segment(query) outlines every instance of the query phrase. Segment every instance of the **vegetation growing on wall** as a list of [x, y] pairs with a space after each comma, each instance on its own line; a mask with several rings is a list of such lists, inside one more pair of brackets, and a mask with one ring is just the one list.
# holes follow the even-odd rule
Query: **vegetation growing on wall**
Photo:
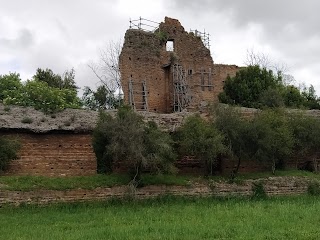
[[0, 136], [0, 172], [5, 171], [9, 165], [10, 162], [16, 158], [17, 158], [17, 154], [20, 147], [20, 143], [15, 139], [7, 138], [3, 136]]

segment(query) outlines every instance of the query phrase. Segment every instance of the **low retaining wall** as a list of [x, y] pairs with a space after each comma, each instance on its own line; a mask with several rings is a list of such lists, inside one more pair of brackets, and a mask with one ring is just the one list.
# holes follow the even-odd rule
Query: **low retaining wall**
[[272, 178], [244, 181], [243, 184], [230, 184], [223, 182], [213, 182], [206, 184], [193, 184], [189, 186], [167, 186], [163, 185], [159, 186], [148, 186], [141, 188], [135, 188], [128, 186], [117, 186], [109, 188], [97, 188], [92, 190], [86, 189], [74, 189], [62, 191], [52, 190], [45, 190], [29, 191], [25, 192], [21, 191], [14, 191], [0, 190], [0, 204], [13, 204], [18, 205], [22, 203], [42, 204], [60, 202], [94, 201], [100, 201], [115, 198], [119, 198], [132, 197], [138, 199], [154, 198], [162, 195], [166, 195], [198, 197], [219, 196], [250, 196], [252, 193], [252, 187], [254, 183], [261, 182], [268, 196], [281, 195], [297, 195], [307, 193], [308, 184], [311, 181], [306, 178], [300, 177], [272, 177]]

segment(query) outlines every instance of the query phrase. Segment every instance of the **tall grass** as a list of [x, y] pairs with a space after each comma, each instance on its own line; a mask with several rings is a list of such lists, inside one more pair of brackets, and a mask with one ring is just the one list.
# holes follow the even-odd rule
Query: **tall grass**
[[320, 199], [308, 196], [298, 197], [275, 198], [251, 201], [247, 199], [213, 199], [209, 198], [197, 199], [177, 198], [169, 197], [160, 199], [135, 202], [129, 202], [116, 200], [103, 203], [87, 203], [51, 205], [46, 207], [30, 206], [16, 208], [4, 207], [0, 209], [1, 239], [140, 239], [235, 239], [320, 239], [319, 221], [320, 223]]

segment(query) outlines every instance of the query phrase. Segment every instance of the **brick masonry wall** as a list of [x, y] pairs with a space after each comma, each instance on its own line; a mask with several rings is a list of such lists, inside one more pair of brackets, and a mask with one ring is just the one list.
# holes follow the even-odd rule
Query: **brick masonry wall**
[[[187, 32], [178, 20], [166, 17], [164, 22], [159, 25], [160, 33], [156, 31], [155, 33], [134, 29], [127, 30], [119, 62], [125, 103], [129, 103], [129, 84], [130, 78], [133, 82], [133, 91], [137, 109], [142, 109], [142, 81], [146, 81], [147, 85], [148, 105], [150, 111], [164, 113], [169, 113], [173, 111], [173, 84], [172, 69], [174, 64], [178, 64], [182, 66], [186, 74], [189, 89], [189, 93], [192, 99], [188, 110], [192, 109], [196, 110], [201, 106], [202, 102], [216, 102], [218, 94], [222, 91], [223, 87], [224, 81], [228, 75], [233, 76], [240, 69], [236, 65], [230, 65], [214, 64], [209, 50], [203, 43], [200, 37], [196, 36], [192, 33]], [[173, 41], [174, 51], [166, 51], [166, 40]], [[201, 85], [201, 76], [204, 75], [204, 84], [208, 86], [210, 74], [213, 87], [210, 87]]]
[[152, 198], [164, 195], [187, 196], [221, 196], [248, 196], [252, 195], [252, 185], [257, 182], [262, 182], [267, 195], [271, 196], [278, 195], [296, 195], [308, 193], [307, 192], [309, 181], [308, 179], [301, 177], [271, 177], [267, 179], [253, 180], [246, 181], [242, 184], [230, 184], [223, 182], [214, 182], [210, 184], [195, 184], [188, 186], [166, 186], [162, 185], [158, 186], [148, 186], [136, 189], [128, 186], [118, 186], [110, 188], [97, 188], [92, 190], [84, 189], [75, 189], [62, 191], [48, 190], [42, 190], [25, 192], [21, 191], [10, 191], [0, 190], [0, 204], [13, 204], [18, 205], [22, 203], [31, 204], [29, 203], [42, 204], [60, 202], [93, 201], [101, 201], [116, 198], [133, 197], [131, 198], [141, 199]]
[[72, 176], [91, 175], [96, 174], [96, 159], [91, 144], [92, 138], [91, 134], [59, 133], [35, 134], [37, 133], [6, 133], [6, 135], [19, 139], [21, 143], [21, 147], [18, 159], [12, 161], [6, 175], [30, 175], [53, 176]]

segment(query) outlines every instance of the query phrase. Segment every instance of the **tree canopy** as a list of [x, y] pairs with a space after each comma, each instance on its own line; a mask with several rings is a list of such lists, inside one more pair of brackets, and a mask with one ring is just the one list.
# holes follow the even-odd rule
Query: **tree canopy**
[[6, 104], [25, 106], [30, 106], [48, 113], [58, 111], [67, 108], [79, 108], [81, 105], [81, 101], [77, 95], [77, 88], [74, 79], [75, 75], [73, 70], [66, 72], [63, 77], [54, 73], [49, 69], [44, 70], [38, 69], [36, 74], [33, 79], [22, 82], [20, 75], [16, 73], [12, 73], [0, 76], [0, 101]]
[[257, 65], [251, 65], [238, 71], [234, 77], [227, 76], [223, 90], [225, 90], [219, 94], [219, 98], [220, 102], [230, 104], [256, 108], [273, 107], [279, 107], [283, 106], [297, 108], [309, 108], [320, 109], [320, 99], [316, 96], [314, 88], [312, 85], [307, 89], [300, 91], [295, 85], [286, 85], [283, 80], [283, 76], [280, 72], [275, 74], [270, 70], [265, 69], [267, 68], [262, 68]]

